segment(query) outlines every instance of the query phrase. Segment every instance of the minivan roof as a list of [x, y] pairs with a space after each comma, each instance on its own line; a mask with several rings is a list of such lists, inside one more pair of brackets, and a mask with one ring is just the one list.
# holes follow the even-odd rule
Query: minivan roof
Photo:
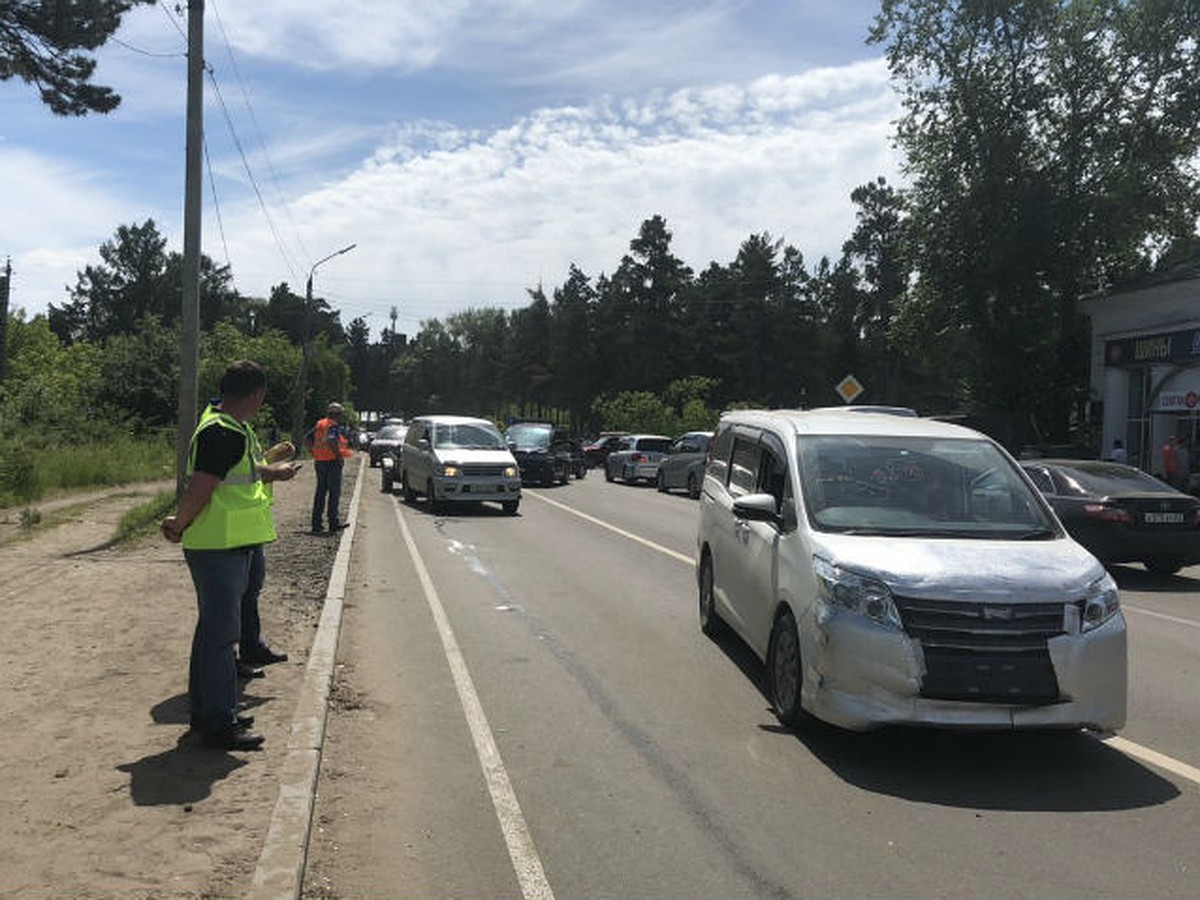
[[767, 427], [795, 434], [845, 434], [911, 436], [986, 439], [984, 435], [971, 429], [937, 420], [910, 415], [879, 411], [868, 412], [864, 407], [856, 409], [830, 407], [807, 410], [739, 410], [723, 413], [720, 421]]

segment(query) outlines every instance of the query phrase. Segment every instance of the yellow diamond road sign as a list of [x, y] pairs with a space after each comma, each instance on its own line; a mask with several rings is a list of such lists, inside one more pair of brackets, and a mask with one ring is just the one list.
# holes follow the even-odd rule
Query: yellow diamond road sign
[[864, 390], [864, 387], [852, 374], [848, 374], [837, 384], [836, 389], [838, 393], [846, 404], [852, 403]]

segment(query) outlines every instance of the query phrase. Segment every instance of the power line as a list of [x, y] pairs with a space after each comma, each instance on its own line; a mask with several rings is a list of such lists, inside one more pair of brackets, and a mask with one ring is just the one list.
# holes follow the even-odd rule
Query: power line
[[206, 167], [208, 173], [214, 208], [225, 256], [226, 265], [232, 270], [232, 265], [220, 210], [218, 197], [211, 162], [208, 151], [207, 139], [204, 139], [203, 149]]

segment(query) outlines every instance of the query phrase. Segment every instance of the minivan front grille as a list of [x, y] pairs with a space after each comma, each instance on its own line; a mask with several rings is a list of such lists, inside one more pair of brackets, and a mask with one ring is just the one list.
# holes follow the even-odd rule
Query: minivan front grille
[[501, 477], [504, 473], [504, 465], [500, 464], [466, 463], [461, 466], [461, 471], [464, 476], [471, 477]]
[[929, 699], [1026, 704], [1048, 704], [1060, 700], [1057, 680], [1047, 646], [1048, 639], [1065, 633], [1065, 603], [1014, 603], [979, 601], [948, 601], [898, 596], [894, 598], [906, 633], [921, 642], [927, 668], [920, 695]]

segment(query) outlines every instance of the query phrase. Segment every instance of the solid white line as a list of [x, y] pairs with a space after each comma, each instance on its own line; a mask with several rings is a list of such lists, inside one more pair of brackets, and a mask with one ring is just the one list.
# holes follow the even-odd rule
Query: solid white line
[[548, 881], [472, 680], [464, 657], [454, 635], [436, 589], [409, 530], [400, 505], [396, 503], [395, 512], [407, 547], [416, 569], [437, 628], [452, 675], [515, 872], [525, 900], [553, 900], [554, 895]]
[[1200, 769], [1118, 736], [1113, 735], [1097, 738], [1115, 750], [1131, 757], [1165, 770], [1200, 786]]
[[1179, 624], [1192, 627], [1200, 628], [1200, 622], [1192, 620], [1177, 617], [1125, 604], [1122, 604], [1122, 610], [1130, 611]]
[[695, 559], [625, 530], [545, 496], [535, 491], [526, 490], [524, 493], [576, 516], [668, 556], [690, 566], [695, 566]]

